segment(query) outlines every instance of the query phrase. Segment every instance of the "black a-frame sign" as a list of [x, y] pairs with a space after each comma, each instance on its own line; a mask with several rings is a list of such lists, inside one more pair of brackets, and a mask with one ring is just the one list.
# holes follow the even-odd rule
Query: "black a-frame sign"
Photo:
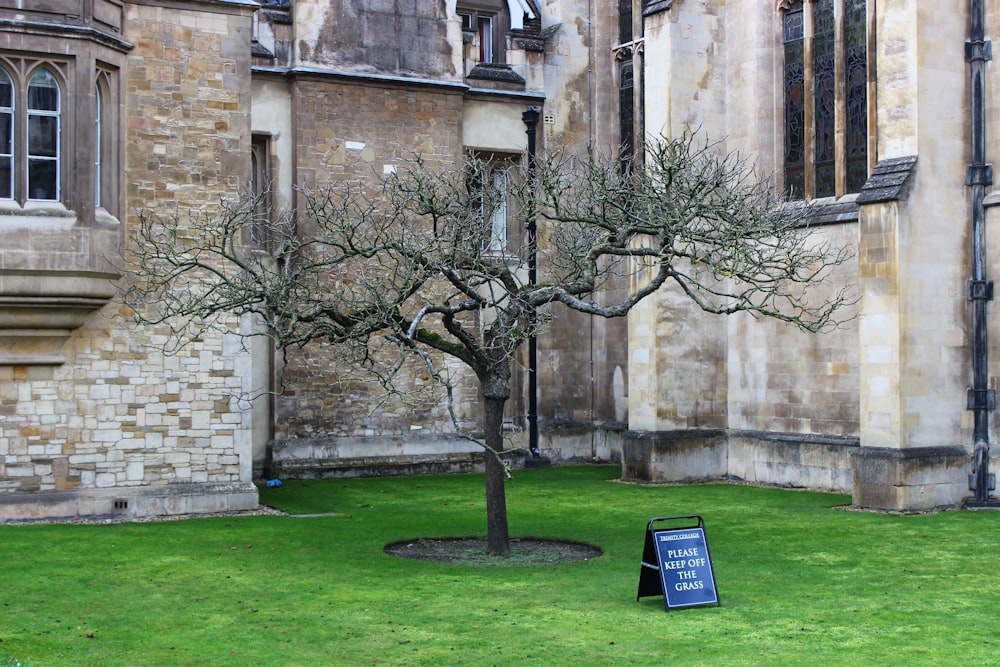
[[[647, 524], [637, 597], [663, 595], [666, 610], [696, 606], [719, 605], [712, 564], [702, 518], [696, 514], [652, 518]], [[655, 523], [686, 521], [687, 525], [655, 527]], [[690, 525], [692, 520], [697, 520], [696, 525]]]

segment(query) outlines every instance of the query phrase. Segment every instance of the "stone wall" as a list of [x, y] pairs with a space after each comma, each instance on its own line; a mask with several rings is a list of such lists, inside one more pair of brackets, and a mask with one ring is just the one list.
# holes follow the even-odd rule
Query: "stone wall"
[[[391, 169], [405, 170], [415, 154], [419, 154], [430, 168], [453, 167], [463, 154], [461, 129], [462, 113], [462, 89], [454, 86], [418, 83], [367, 81], [331, 74], [297, 75], [292, 92], [296, 184], [304, 188], [375, 186]], [[405, 402], [397, 397], [387, 401], [381, 388], [374, 383], [353, 379], [339, 361], [336, 352], [316, 343], [300, 351], [290, 351], [281, 379], [287, 389], [277, 400], [276, 440], [281, 441], [298, 438], [441, 434], [454, 431], [440, 389], [432, 386], [424, 368], [414, 363], [399, 374], [397, 387], [409, 395]], [[478, 414], [476, 387], [460, 362], [442, 360], [457, 378], [456, 409], [461, 419], [475, 419]]]
[[[257, 494], [251, 480], [249, 413], [243, 398], [252, 392], [249, 360], [235, 333], [208, 333], [173, 355], [162, 352], [170, 343], [169, 329], [136, 327], [127, 311], [114, 301], [75, 329], [59, 351], [66, 363], [30, 366], [0, 365], [0, 521], [83, 516], [137, 516], [256, 508]], [[249, 42], [251, 15], [245, 8], [189, 2], [127, 4], [125, 38], [132, 40], [124, 73], [122, 127], [104, 127], [105, 132], [120, 131], [126, 148], [122, 183], [127, 189], [121, 239], [127, 240], [141, 210], [178, 218], [182, 225], [192, 211], [207, 212], [218, 206], [220, 196], [236, 195], [249, 174]], [[241, 324], [228, 322], [234, 332]]]

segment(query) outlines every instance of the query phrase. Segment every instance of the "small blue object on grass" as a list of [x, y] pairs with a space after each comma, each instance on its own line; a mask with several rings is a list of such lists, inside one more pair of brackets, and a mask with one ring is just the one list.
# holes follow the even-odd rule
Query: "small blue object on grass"
[[282, 484], [281, 480], [277, 479], [267, 480], [266, 485], [269, 489], [270, 488], [281, 486]]

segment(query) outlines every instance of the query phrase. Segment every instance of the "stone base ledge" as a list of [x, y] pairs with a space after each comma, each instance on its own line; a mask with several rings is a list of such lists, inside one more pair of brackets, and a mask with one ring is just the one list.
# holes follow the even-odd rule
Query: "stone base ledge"
[[[280, 479], [332, 479], [362, 477], [411, 475], [417, 474], [482, 472], [485, 468], [486, 451], [475, 452], [341, 458], [276, 460], [272, 462], [269, 477]], [[528, 454], [523, 448], [502, 451], [502, 457], [512, 469], [523, 469]]]
[[539, 446], [541, 454], [557, 464], [603, 461], [621, 463], [622, 438], [627, 429], [627, 425], [619, 422], [591, 422], [562, 420], [542, 422], [539, 426]]
[[624, 434], [622, 442], [622, 479], [626, 481], [683, 483], [723, 479], [728, 476], [728, 444], [726, 431], [721, 429], [694, 429], [673, 431], [629, 431]]
[[117, 521], [152, 517], [256, 510], [259, 506], [258, 491], [253, 482], [234, 482], [230, 483], [188, 483], [159, 486], [124, 487], [117, 488], [6, 494], [0, 495], [0, 523], [19, 523], [41, 521], [51, 521], [108, 519]]
[[745, 481], [753, 484], [844, 493], [851, 493], [851, 452], [859, 447], [858, 438], [849, 437], [757, 431], [712, 429], [689, 429], [661, 432], [626, 432], [622, 442], [623, 480], [630, 481], [665, 483], [684, 483], [722, 480]]
[[862, 508], [889, 511], [910, 512], [961, 507], [968, 495], [968, 475], [970, 471], [970, 454], [963, 447], [929, 447], [898, 449], [867, 447], [860, 448], [852, 457], [853, 481], [853, 504]]

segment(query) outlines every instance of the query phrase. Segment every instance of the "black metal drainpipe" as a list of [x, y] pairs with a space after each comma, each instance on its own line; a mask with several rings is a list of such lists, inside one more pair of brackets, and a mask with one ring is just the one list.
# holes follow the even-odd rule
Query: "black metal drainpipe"
[[993, 297], [993, 284], [986, 276], [985, 210], [983, 203], [987, 186], [993, 185], [992, 166], [986, 163], [985, 64], [991, 57], [991, 42], [984, 40], [984, 0], [970, 0], [971, 23], [969, 40], [965, 46], [965, 56], [970, 68], [972, 162], [967, 169], [966, 185], [971, 188], [972, 198], [973, 254], [973, 276], [969, 283], [969, 298], [972, 304], [973, 346], [973, 387], [968, 391], [967, 407], [974, 412], [974, 459], [972, 487], [975, 492], [975, 501], [981, 503], [987, 502], [990, 490], [989, 457], [989, 414], [995, 407], [995, 392], [988, 387], [987, 304]]
[[[533, 458], [539, 458], [540, 454], [538, 428], [537, 362], [537, 340], [533, 334], [528, 341], [528, 412], [527, 416], [529, 435], [528, 443], [530, 452]], [[526, 126], [527, 140], [528, 177], [534, 187], [537, 148], [536, 133], [541, 107], [531, 106], [522, 115], [522, 120]], [[526, 240], [528, 253], [528, 280], [530, 285], [537, 285], [537, 222], [534, 210], [529, 210], [526, 222]]]

